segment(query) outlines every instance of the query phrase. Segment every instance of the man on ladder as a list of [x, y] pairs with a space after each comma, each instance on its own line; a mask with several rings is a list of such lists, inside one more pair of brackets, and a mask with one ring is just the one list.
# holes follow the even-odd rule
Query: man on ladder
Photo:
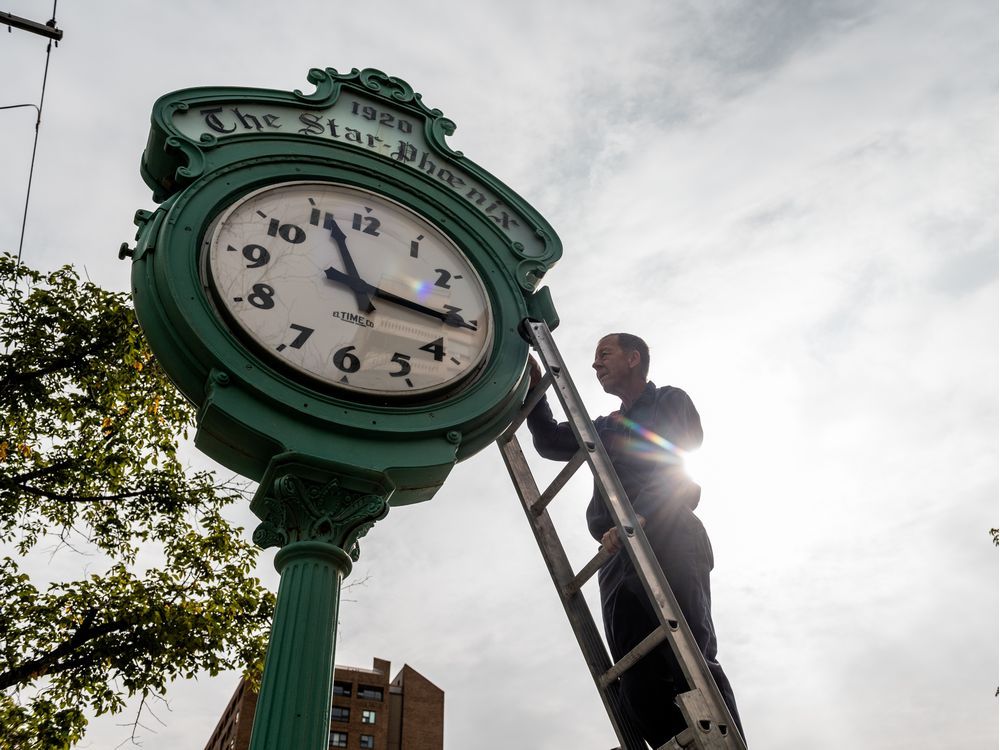
[[[593, 367], [604, 391], [621, 399], [621, 409], [593, 423], [724, 700], [742, 736], [742, 730], [731, 685], [716, 658], [717, 644], [712, 620], [709, 575], [714, 564], [711, 546], [705, 529], [693, 512], [700, 499], [700, 488], [683, 471], [683, 452], [700, 447], [703, 435], [699, 414], [685, 391], [670, 386], [658, 388], [648, 380], [649, 349], [641, 337], [620, 333], [605, 335], [597, 344]], [[586, 514], [590, 532], [612, 556], [598, 573], [606, 635], [613, 658], [618, 661], [657, 627], [658, 620], [626, 554], [604, 501], [596, 487]], [[669, 645], [664, 643], [621, 675], [621, 693], [625, 709], [642, 737], [656, 749], [686, 729], [686, 723], [673, 699], [688, 688], [683, 673]], [[536, 448], [543, 457], [567, 462], [579, 447], [568, 423], [557, 424], [544, 397], [526, 419]], [[530, 360], [532, 388], [542, 376], [536, 361]]]

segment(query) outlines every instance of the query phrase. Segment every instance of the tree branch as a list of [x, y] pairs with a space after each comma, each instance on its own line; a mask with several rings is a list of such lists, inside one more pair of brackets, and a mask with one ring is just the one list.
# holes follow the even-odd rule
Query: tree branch
[[129, 499], [151, 494], [148, 489], [139, 490], [134, 492], [102, 496], [79, 496], [67, 494], [50, 492], [25, 484], [18, 485], [18, 487], [22, 490], [37, 497], [43, 497], [52, 500], [75, 502], [99, 502], [121, 500]]
[[10, 386], [49, 375], [79, 363], [88, 356], [95, 354], [109, 347], [114, 343], [114, 339], [110, 337], [104, 337], [96, 340], [79, 352], [73, 355], [59, 356], [54, 359], [47, 365], [34, 370], [19, 372], [14, 372], [0, 380], [0, 394], [4, 393]]
[[97, 615], [97, 610], [91, 609], [84, 615], [84, 619], [72, 637], [43, 656], [24, 662], [0, 674], [0, 690], [28, 682], [44, 675], [61, 673], [82, 663], [83, 659], [69, 660], [60, 663], [61, 659], [88, 642], [111, 633], [125, 630], [130, 626], [125, 620], [117, 620], [95, 627], [90, 627]]
[[0, 482], [9, 486], [17, 485], [22, 483], [66, 468], [72, 465], [74, 461], [66, 459], [44, 467], [12, 477], [0, 478]]

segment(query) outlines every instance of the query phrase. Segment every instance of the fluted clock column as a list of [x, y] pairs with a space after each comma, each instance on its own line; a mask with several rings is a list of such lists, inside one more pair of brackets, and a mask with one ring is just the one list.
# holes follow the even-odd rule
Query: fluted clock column
[[332, 478], [322, 481], [289, 473], [278, 475], [267, 492], [259, 492], [251, 506], [262, 522], [254, 532], [254, 541], [262, 547], [281, 546], [274, 561], [281, 578], [250, 746], [251, 750], [324, 750], [328, 748], [336, 631], [341, 583], [360, 554], [357, 542], [389, 510], [386, 496], [345, 488], [343, 478]]

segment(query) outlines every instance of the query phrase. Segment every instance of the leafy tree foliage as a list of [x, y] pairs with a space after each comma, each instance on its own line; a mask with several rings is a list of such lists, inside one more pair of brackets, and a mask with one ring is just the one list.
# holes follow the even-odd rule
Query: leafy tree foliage
[[[127, 296], [81, 281], [71, 266], [43, 275], [0, 255], [0, 475], [0, 546], [9, 553], [0, 558], [0, 748], [62, 748], [83, 736], [89, 715], [121, 711], [130, 696], [163, 696], [169, 679], [261, 664], [274, 599], [252, 575], [256, 554], [244, 531], [231, 525], [222, 515], [223, 507], [241, 496], [238, 483], [218, 483], [212, 473], [187, 471], [177, 457], [178, 442], [193, 424], [193, 411], [169, 383], [142, 337]], [[39, 558], [44, 552], [54, 571], [66, 569], [63, 556], [84, 554], [75, 567], [94, 570], [76, 580], [39, 580], [38, 567], [25, 565], [25, 557]]]

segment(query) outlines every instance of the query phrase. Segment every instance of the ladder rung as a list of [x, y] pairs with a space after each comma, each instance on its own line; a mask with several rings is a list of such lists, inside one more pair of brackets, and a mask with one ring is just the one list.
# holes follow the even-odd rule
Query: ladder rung
[[586, 453], [583, 449], [579, 449], [546, 489], [532, 505], [531, 509], [535, 516], [540, 515], [547, 506], [554, 498], [559, 491], [567, 484], [569, 480], [584, 462], [586, 457]]
[[577, 592], [613, 555], [602, 547], [600, 547], [598, 552], [564, 588], [564, 593], [567, 597]]
[[693, 746], [694, 740], [694, 735], [689, 727], [669, 740], [656, 750], [685, 750]]
[[669, 631], [677, 628], [677, 623], [672, 621], [669, 627], [660, 625], [620, 660], [600, 678], [601, 687], [606, 688], [618, 679], [630, 668], [667, 639]]

